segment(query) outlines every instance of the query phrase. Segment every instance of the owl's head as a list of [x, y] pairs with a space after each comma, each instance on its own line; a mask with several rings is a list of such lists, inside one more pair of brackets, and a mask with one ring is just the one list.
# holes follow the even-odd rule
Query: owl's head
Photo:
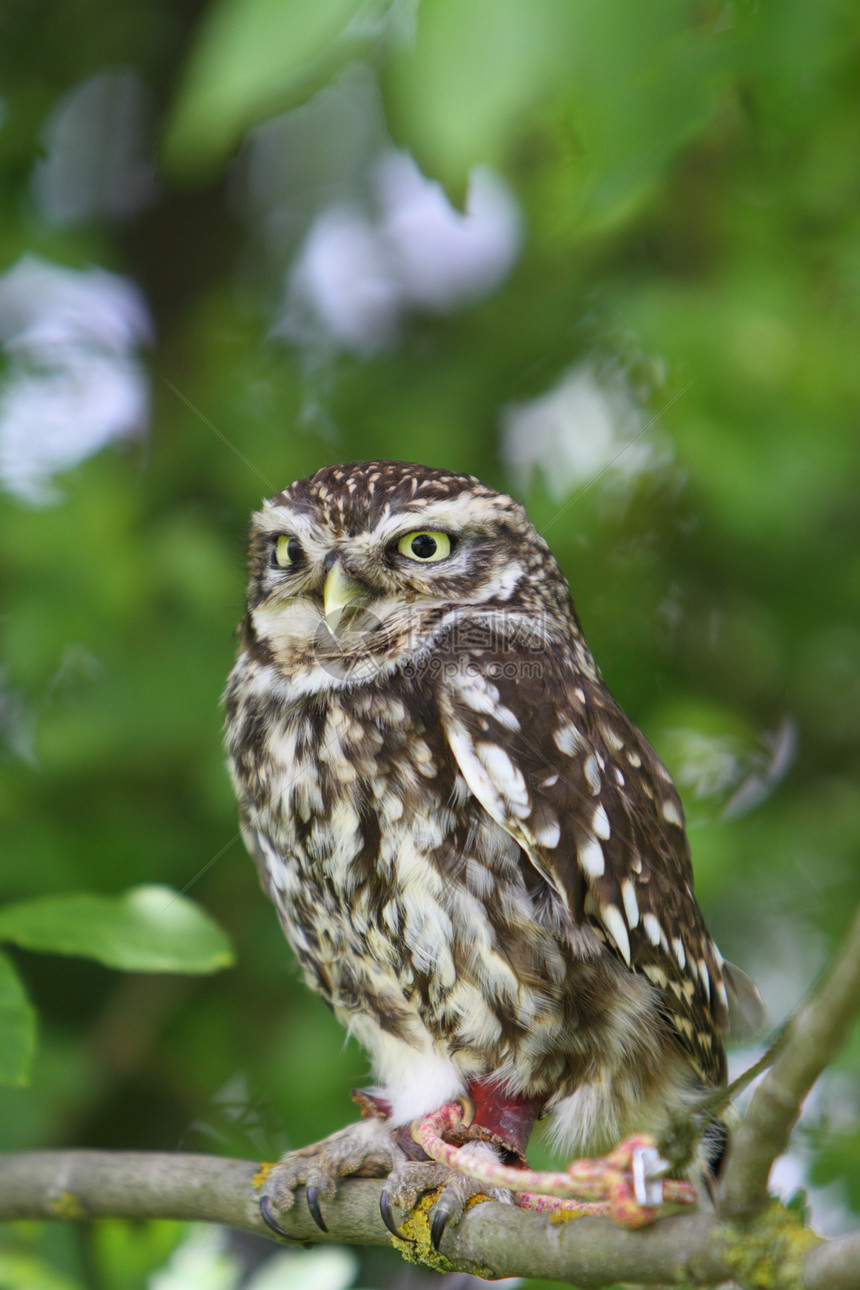
[[252, 519], [247, 629], [276, 662], [292, 673], [304, 660], [329, 661], [355, 653], [392, 659], [409, 646], [419, 647], [434, 623], [454, 605], [496, 607], [528, 613], [551, 602], [562, 616], [570, 611], [567, 587], [547, 548], [520, 504], [469, 476], [409, 463], [375, 461], [325, 467], [272, 497]]

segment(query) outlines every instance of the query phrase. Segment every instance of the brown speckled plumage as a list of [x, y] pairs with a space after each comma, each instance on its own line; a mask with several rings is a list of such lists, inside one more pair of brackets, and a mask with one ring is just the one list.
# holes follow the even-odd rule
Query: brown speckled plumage
[[[681, 804], [662, 762], [608, 693], [582, 636], [566, 582], [521, 506], [471, 477], [404, 463], [371, 462], [326, 468], [270, 499], [252, 521], [248, 605], [238, 657], [227, 687], [227, 743], [245, 840], [309, 983], [367, 1048], [398, 1123], [430, 1110], [483, 1076], [545, 1103], [560, 1142], [584, 1151], [602, 1150], [629, 1129], [659, 1128], [679, 1099], [726, 1078], [722, 1034], [728, 1019], [723, 963], [696, 906]], [[451, 555], [425, 564], [398, 550], [403, 535], [418, 531], [450, 535]], [[337, 622], [325, 622], [322, 595], [333, 565], [357, 592]], [[283, 568], [275, 555], [278, 537], [294, 539], [295, 561]]]

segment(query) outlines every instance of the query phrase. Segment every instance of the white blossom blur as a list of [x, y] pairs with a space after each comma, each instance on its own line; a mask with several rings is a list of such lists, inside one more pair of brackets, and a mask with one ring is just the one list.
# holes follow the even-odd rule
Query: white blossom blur
[[501, 454], [508, 471], [521, 489], [526, 490], [537, 474], [551, 497], [561, 502], [577, 488], [584, 487], [611, 470], [614, 482], [632, 482], [639, 474], [667, 463], [668, 451], [653, 436], [645, 438], [646, 425], [642, 408], [634, 399], [621, 368], [611, 368], [606, 374], [589, 358], [567, 371], [559, 383], [545, 394], [527, 402], [508, 404], [502, 411]]
[[33, 173], [33, 191], [41, 214], [52, 223], [65, 226], [92, 219], [125, 220], [153, 203], [158, 195], [155, 167], [151, 158], [151, 105], [149, 93], [137, 72], [128, 66], [105, 69], [72, 87], [57, 103], [42, 132], [44, 155], [36, 162]]
[[768, 799], [781, 784], [796, 759], [797, 745], [797, 727], [792, 718], [785, 715], [776, 730], [761, 730], [754, 743], [737, 735], [709, 733], [692, 727], [671, 727], [663, 732], [664, 748], [671, 750], [675, 781], [695, 800], [715, 799], [722, 802], [722, 817], [728, 820], [747, 814]]
[[149, 387], [145, 371], [136, 356], [139, 346], [152, 340], [151, 320], [141, 293], [129, 280], [99, 268], [73, 270], [27, 255], [0, 278], [0, 344], [4, 350], [5, 372], [0, 385], [0, 487], [28, 505], [41, 506], [57, 501], [60, 496], [52, 477], [90, 457], [112, 441], [127, 439], [144, 431], [148, 423]]
[[340, 1247], [280, 1251], [267, 1256], [249, 1270], [241, 1248], [232, 1241], [226, 1228], [214, 1228], [191, 1224], [188, 1233], [172, 1253], [166, 1265], [151, 1275], [147, 1283], [147, 1290], [240, 1290], [322, 1290], [348, 1290], [354, 1283], [359, 1271], [358, 1261], [353, 1251]]
[[357, 200], [337, 202], [322, 211], [310, 228], [289, 275], [285, 307], [274, 331], [300, 343], [326, 336], [337, 345], [367, 357], [395, 344], [404, 317], [409, 311], [450, 312], [485, 297], [504, 280], [518, 257], [522, 235], [521, 220], [513, 198], [501, 180], [482, 168], [473, 172], [463, 214], [450, 204], [441, 186], [425, 178], [409, 155], [391, 150], [382, 154], [370, 171], [371, 202], [362, 205]]
[[19, 758], [31, 765], [36, 766], [35, 747], [35, 716], [25, 699], [23, 692], [10, 685], [7, 680], [7, 668], [0, 666], [0, 761], [9, 756]]

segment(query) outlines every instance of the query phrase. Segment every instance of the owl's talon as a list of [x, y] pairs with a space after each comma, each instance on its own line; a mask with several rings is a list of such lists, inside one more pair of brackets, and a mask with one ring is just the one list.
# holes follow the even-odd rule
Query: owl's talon
[[287, 1154], [267, 1173], [265, 1197], [260, 1200], [261, 1215], [269, 1227], [279, 1235], [286, 1236], [274, 1215], [290, 1210], [295, 1201], [296, 1192], [303, 1187], [307, 1210], [319, 1230], [325, 1234], [329, 1231], [321, 1209], [321, 1201], [331, 1201], [336, 1197], [339, 1180], [357, 1176], [384, 1179], [403, 1158], [403, 1154], [394, 1141], [385, 1121], [378, 1119], [363, 1119], [321, 1141]]
[[391, 1234], [400, 1239], [403, 1239], [402, 1234], [394, 1218], [391, 1203], [391, 1198], [387, 1189], [384, 1189], [380, 1195], [379, 1203], [380, 1213], [383, 1222]]
[[258, 1204], [260, 1215], [266, 1225], [278, 1236], [291, 1242], [295, 1242], [297, 1238], [291, 1235], [282, 1228], [276, 1218], [270, 1197], [265, 1193], [260, 1196]]
[[317, 1187], [309, 1184], [306, 1188], [306, 1201], [308, 1209], [315, 1223], [323, 1232], [328, 1233], [328, 1229], [321, 1212], [320, 1205], [319, 1191]]
[[440, 1248], [440, 1244], [445, 1231], [454, 1214], [454, 1209], [445, 1204], [440, 1200], [434, 1208], [430, 1232], [431, 1245], [438, 1252]]

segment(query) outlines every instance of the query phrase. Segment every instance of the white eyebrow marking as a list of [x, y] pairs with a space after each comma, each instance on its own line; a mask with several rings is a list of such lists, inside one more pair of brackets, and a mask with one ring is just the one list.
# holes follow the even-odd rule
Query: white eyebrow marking
[[415, 521], [419, 520], [423, 528], [437, 527], [459, 532], [471, 522], [483, 524], [496, 519], [503, 512], [491, 500], [472, 496], [464, 491], [456, 497], [435, 502], [424, 503], [414, 510], [398, 511], [393, 515], [382, 514], [373, 530], [382, 541], [407, 533], [416, 526]]
[[266, 503], [261, 511], [254, 514], [253, 521], [255, 530], [262, 535], [273, 535], [286, 530], [308, 538], [320, 540], [321, 536], [317, 527], [311, 518], [300, 509], [294, 509], [283, 504]]

